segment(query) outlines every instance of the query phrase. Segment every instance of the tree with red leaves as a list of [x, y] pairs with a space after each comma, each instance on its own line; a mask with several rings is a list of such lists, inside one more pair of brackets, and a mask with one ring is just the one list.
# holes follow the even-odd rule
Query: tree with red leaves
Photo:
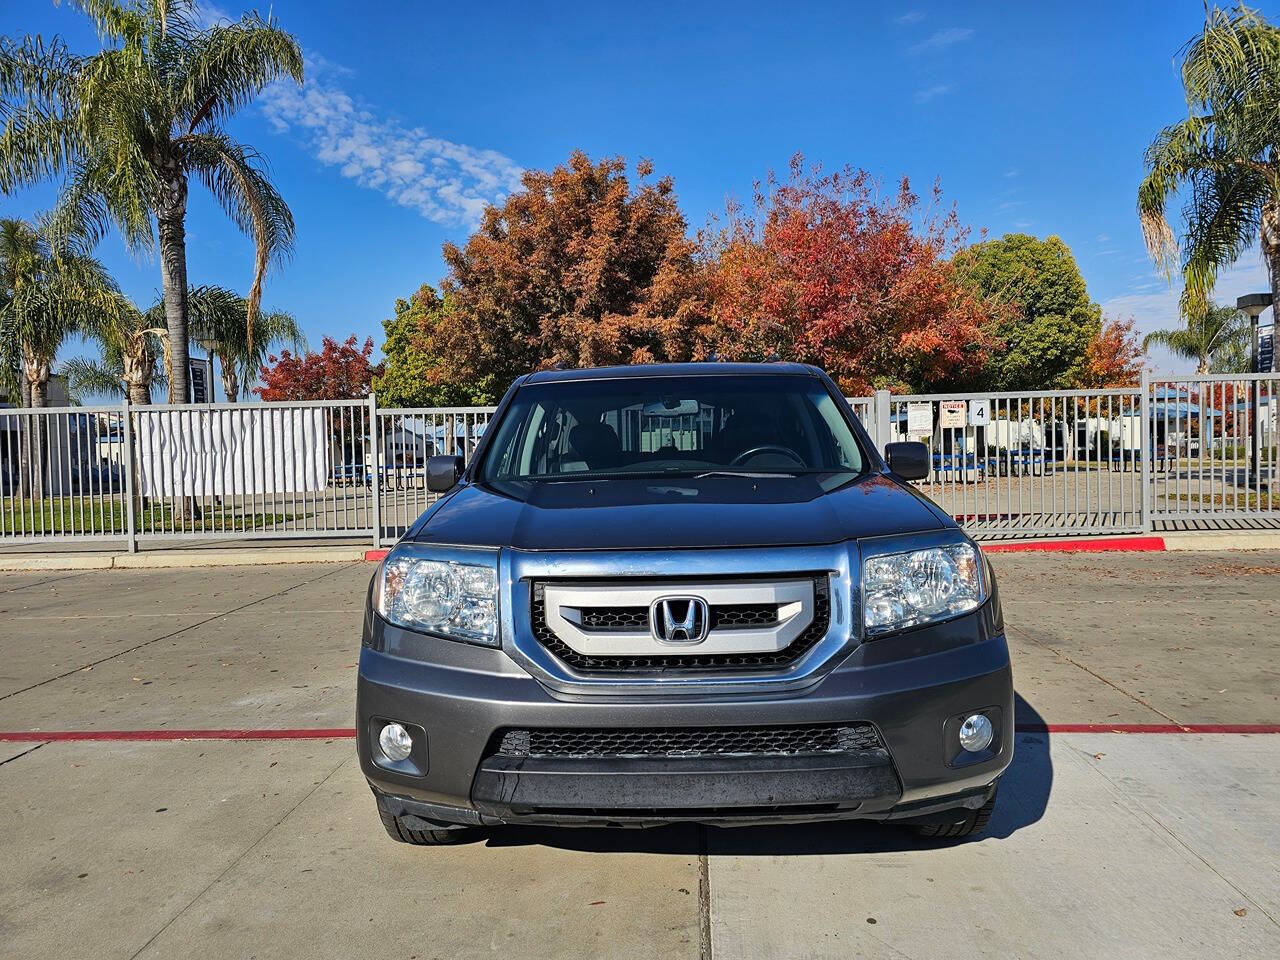
[[376, 370], [369, 362], [374, 348], [372, 337], [367, 339], [362, 347], [357, 347], [357, 338], [353, 335], [341, 344], [329, 337], [324, 337], [321, 352], [296, 355], [287, 350], [268, 357], [268, 365], [261, 366], [259, 374], [261, 384], [252, 391], [266, 401], [361, 399], [369, 396], [371, 380]]
[[784, 359], [815, 363], [829, 372], [846, 393], [864, 393], [876, 388], [938, 388], [968, 384], [981, 371], [990, 352], [1000, 345], [988, 332], [996, 307], [959, 280], [949, 258], [967, 238], [954, 210], [940, 214], [941, 190], [935, 185], [926, 211], [904, 177], [894, 195], [881, 197], [869, 173], [849, 168], [828, 175], [795, 156], [786, 183], [771, 177], [756, 195], [753, 215], [730, 209], [730, 226], [714, 239], [709, 283], [716, 352], [727, 359], [750, 360]]

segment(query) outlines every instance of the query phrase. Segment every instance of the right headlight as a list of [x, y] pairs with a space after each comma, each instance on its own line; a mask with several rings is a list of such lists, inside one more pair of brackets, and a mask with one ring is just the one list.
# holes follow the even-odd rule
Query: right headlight
[[896, 553], [869, 556], [863, 560], [863, 615], [865, 636], [875, 636], [950, 618], [976, 609], [986, 598], [981, 559], [976, 548], [967, 542]]
[[441, 552], [429, 546], [406, 544], [396, 547], [384, 561], [375, 585], [374, 600], [379, 614], [385, 619], [400, 626], [446, 638], [491, 646], [498, 646], [497, 554], [467, 553], [464, 560]]

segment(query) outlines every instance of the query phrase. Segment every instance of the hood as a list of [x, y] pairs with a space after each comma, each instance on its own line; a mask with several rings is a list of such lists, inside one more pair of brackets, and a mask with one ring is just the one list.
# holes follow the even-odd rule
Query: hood
[[831, 475], [755, 478], [715, 476], [702, 478], [622, 479], [569, 482], [466, 485], [438, 504], [408, 537], [416, 542], [515, 548], [528, 551], [795, 546], [825, 544], [860, 538], [940, 529], [945, 525], [925, 500], [885, 476], [872, 474], [826, 490], [835, 481]]

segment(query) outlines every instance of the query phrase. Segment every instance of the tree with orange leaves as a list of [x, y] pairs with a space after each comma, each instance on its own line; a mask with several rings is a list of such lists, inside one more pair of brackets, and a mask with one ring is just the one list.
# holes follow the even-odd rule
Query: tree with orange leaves
[[1104, 320], [1100, 328], [1086, 348], [1084, 368], [1079, 379], [1079, 387], [1090, 388], [1132, 386], [1138, 383], [1143, 364], [1143, 351], [1141, 342], [1134, 330], [1135, 322], [1132, 318], [1127, 320], [1109, 318]]
[[534, 369], [696, 359], [706, 352], [696, 346], [705, 316], [696, 246], [689, 236], [669, 176], [651, 182], [652, 163], [638, 162], [634, 184], [621, 157], [594, 161], [576, 150], [566, 163], [550, 171], [526, 171], [522, 190], [485, 211], [481, 225], [462, 247], [446, 243], [443, 253], [450, 272], [442, 285], [452, 313], [432, 331], [426, 350], [438, 359], [430, 375], [437, 385], [462, 384], [494, 401], [516, 377]]

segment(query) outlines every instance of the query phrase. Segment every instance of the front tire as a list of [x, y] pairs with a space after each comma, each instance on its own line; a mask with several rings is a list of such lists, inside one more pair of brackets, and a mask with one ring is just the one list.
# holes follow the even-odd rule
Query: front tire
[[381, 820], [389, 836], [395, 841], [412, 845], [433, 846], [453, 845], [475, 841], [483, 837], [483, 831], [472, 828], [412, 829], [406, 825], [405, 818], [401, 818], [379, 809]]
[[919, 836], [940, 839], [960, 839], [985, 831], [995, 806], [997, 797], [994, 791], [991, 796], [982, 807], [976, 810], [957, 810], [956, 814], [959, 819], [949, 823], [932, 823], [916, 825], [913, 829]]

